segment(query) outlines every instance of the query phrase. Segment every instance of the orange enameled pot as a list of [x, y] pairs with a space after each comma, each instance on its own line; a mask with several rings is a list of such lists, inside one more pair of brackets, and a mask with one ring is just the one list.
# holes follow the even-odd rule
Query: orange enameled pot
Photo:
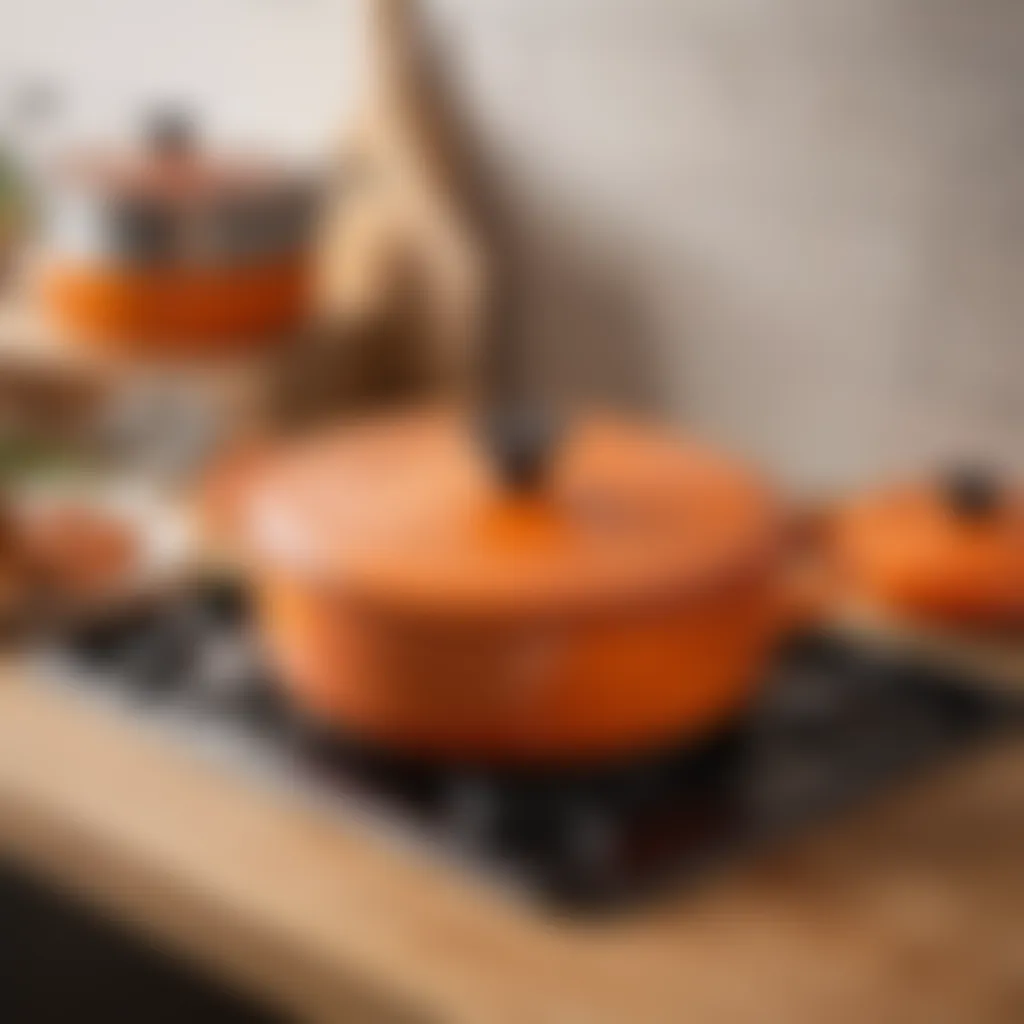
[[241, 347], [252, 348], [299, 323], [308, 305], [308, 258], [295, 253], [273, 263], [195, 270], [176, 268], [127, 268], [52, 260], [42, 283], [43, 301], [81, 336], [103, 350], [136, 354], [181, 352], [188, 353], [227, 352]]
[[1024, 490], [976, 470], [961, 470], [934, 481], [903, 484], [865, 495], [838, 511], [832, 529], [832, 545], [839, 573], [848, 593], [898, 615], [934, 625], [1000, 630], [1024, 628]]
[[48, 191], [48, 215], [39, 276], [42, 303], [78, 342], [129, 355], [212, 355], [287, 340], [308, 309], [314, 201], [312, 183], [276, 162], [253, 156], [209, 151], [199, 144], [189, 120], [166, 110], [151, 121], [144, 145], [122, 150], [100, 148], [73, 153], [55, 167]]
[[653, 430], [608, 419], [586, 419], [567, 431], [540, 486], [512, 487], [495, 472], [465, 421], [448, 413], [426, 413], [338, 428], [262, 464], [243, 504], [243, 526], [258, 567], [257, 588], [266, 643], [295, 702], [315, 719], [403, 752], [519, 763], [614, 756], [697, 736], [717, 727], [748, 704], [788, 614], [780, 574], [782, 522], [770, 494], [747, 470], [694, 442], [673, 440]]

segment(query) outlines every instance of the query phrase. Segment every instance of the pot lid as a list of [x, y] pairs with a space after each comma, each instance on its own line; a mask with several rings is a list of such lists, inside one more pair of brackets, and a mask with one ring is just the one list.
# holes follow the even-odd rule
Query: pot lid
[[176, 111], [158, 111], [147, 120], [139, 146], [119, 148], [98, 146], [76, 150], [65, 156], [57, 166], [58, 177], [83, 189], [100, 195], [141, 200], [172, 202], [204, 201], [243, 196], [257, 196], [298, 183], [297, 177], [266, 157], [209, 150], [202, 146], [192, 120]]
[[650, 596], [683, 587], [709, 586], [766, 558], [774, 549], [778, 523], [769, 493], [747, 469], [692, 441], [677, 441], [649, 428], [604, 417], [587, 417], [567, 431], [540, 486], [517, 490], [499, 477], [466, 420], [442, 411], [345, 426], [305, 442], [265, 467], [249, 492], [241, 523], [258, 557], [342, 587], [345, 592], [397, 608], [480, 612], [549, 609]]
[[854, 582], [871, 593], [911, 610], [997, 621], [1008, 620], [1024, 621], [1024, 489], [978, 469], [959, 469], [936, 480], [899, 485], [863, 496], [843, 509], [836, 522], [836, 542], [842, 567]]

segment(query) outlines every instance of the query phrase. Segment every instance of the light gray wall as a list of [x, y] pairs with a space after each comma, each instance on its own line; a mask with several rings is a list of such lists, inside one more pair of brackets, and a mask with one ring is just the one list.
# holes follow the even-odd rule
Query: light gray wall
[[582, 250], [604, 245], [620, 290], [629, 287], [645, 315], [636, 328], [634, 365], [648, 372], [647, 386], [676, 414], [771, 461], [798, 479], [826, 483], [876, 472], [903, 462], [977, 452], [1022, 461], [1024, 441], [1024, 4], [992, 0], [653, 0], [527, 3], [502, 0], [437, 0], [464, 35], [476, 88], [515, 174], [535, 178], [564, 223], [552, 236], [560, 249], [572, 248], [573, 224]]
[[[650, 404], [767, 460], [796, 480], [824, 483], [853, 479], [904, 462], [975, 451], [1024, 462], [1024, 2], [990, 0], [430, 0], [431, 14], [452, 35], [475, 109], [504, 165], [530, 233], [537, 329], [547, 379]], [[111, 122], [130, 100], [176, 87], [210, 104], [215, 127], [313, 149], [345, 112], [352, 94], [354, 4], [345, 0], [112, 0], [18, 0], [11, 30], [10, 0], [0, 0], [7, 28], [0, 36], [0, 67], [55, 65], [71, 80], [95, 123]]]

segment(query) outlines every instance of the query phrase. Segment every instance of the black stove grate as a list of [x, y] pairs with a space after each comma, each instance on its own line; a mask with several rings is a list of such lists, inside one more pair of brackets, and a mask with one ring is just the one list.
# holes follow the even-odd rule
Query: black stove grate
[[721, 864], [868, 795], [910, 772], [995, 734], [1008, 733], [1022, 721], [1020, 702], [946, 670], [834, 636], [806, 636], [782, 651], [754, 707], [728, 730], [695, 747], [663, 751], [627, 763], [512, 771], [458, 763], [429, 763], [386, 753], [337, 734], [323, 735], [288, 712], [261, 659], [242, 591], [231, 584], [207, 582], [151, 603], [85, 623], [62, 638], [54, 650], [64, 670], [54, 675], [62, 684], [94, 694], [210, 753], [230, 756], [238, 766], [331, 808], [369, 810], [374, 817], [563, 907], [604, 908]]

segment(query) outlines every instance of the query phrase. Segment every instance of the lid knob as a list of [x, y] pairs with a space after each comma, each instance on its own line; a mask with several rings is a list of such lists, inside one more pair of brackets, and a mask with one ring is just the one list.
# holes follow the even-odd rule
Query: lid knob
[[541, 487], [547, 474], [560, 433], [560, 427], [553, 416], [536, 408], [514, 406], [487, 411], [483, 425], [483, 441], [500, 481], [508, 490], [520, 493], [534, 491]]
[[1003, 499], [1003, 489], [999, 477], [985, 467], [966, 465], [954, 468], [946, 473], [941, 482], [942, 495], [947, 507], [960, 519], [973, 522], [988, 519], [999, 509]]
[[178, 157], [193, 151], [196, 144], [197, 132], [195, 120], [189, 112], [179, 107], [159, 107], [147, 116], [144, 127], [144, 138], [147, 146], [155, 154], [162, 157]]

